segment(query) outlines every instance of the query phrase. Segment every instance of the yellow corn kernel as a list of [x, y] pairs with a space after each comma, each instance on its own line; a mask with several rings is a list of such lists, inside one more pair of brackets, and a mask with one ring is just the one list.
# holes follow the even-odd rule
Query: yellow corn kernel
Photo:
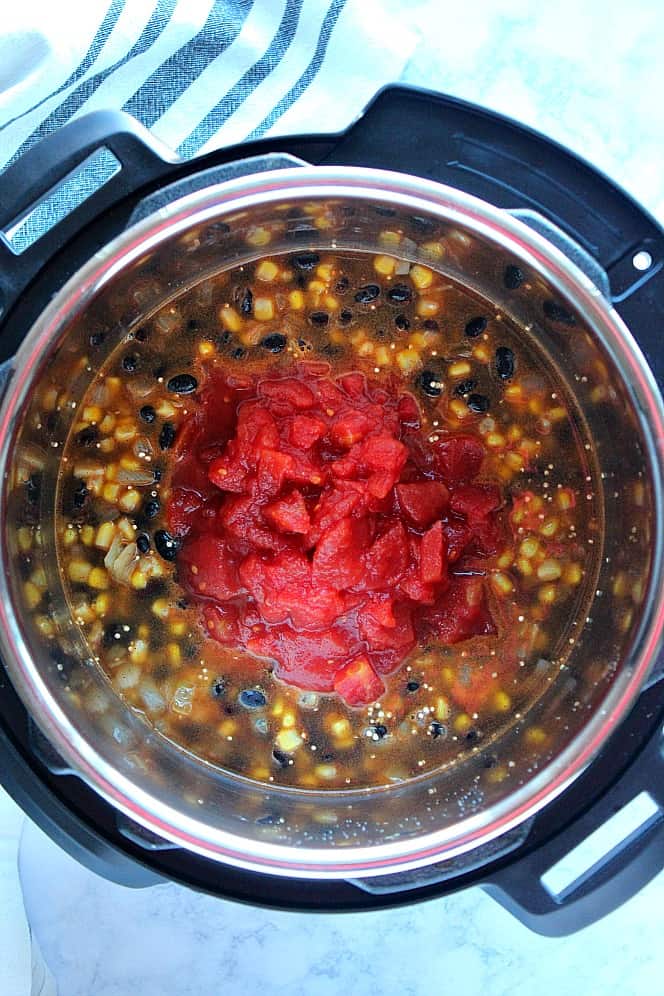
[[284, 708], [284, 704], [282, 699], [278, 699], [272, 708], [271, 713], [274, 716], [278, 717], [282, 715]]
[[169, 662], [172, 666], [176, 667], [180, 665], [182, 659], [180, 645], [177, 643], [169, 643], [166, 648], [166, 654]]
[[176, 413], [176, 409], [168, 400], [162, 400], [156, 408], [156, 411], [159, 416], [163, 418], [172, 418]]
[[408, 339], [410, 347], [420, 350], [426, 349], [428, 345], [427, 334], [419, 332], [413, 332]]
[[440, 695], [436, 700], [434, 715], [435, 715], [436, 719], [442, 722], [446, 721], [451, 716], [451, 708], [447, 699]]
[[204, 339], [203, 341], [199, 342], [198, 348], [198, 352], [202, 359], [207, 359], [215, 355], [216, 349], [213, 343]]
[[316, 776], [320, 779], [329, 781], [334, 779], [337, 774], [336, 766], [332, 764], [321, 764], [316, 766], [315, 771]]
[[560, 421], [567, 418], [567, 412], [565, 408], [561, 406], [557, 406], [550, 409], [547, 413], [547, 417], [551, 422], [555, 422]]
[[264, 259], [257, 266], [255, 275], [257, 280], [264, 282], [273, 282], [279, 273], [279, 267], [272, 260]]
[[487, 363], [491, 362], [492, 356], [490, 349], [483, 343], [479, 343], [473, 348], [472, 355], [478, 362]]
[[112, 437], [108, 437], [99, 442], [99, 450], [104, 453], [111, 453], [115, 448], [115, 441]]
[[143, 623], [139, 625], [137, 632], [139, 638], [143, 640], [147, 640], [149, 638], [151, 630], [149, 624]]
[[288, 299], [290, 308], [294, 310], [303, 310], [305, 306], [305, 300], [303, 292], [300, 290], [294, 290], [289, 293]]
[[370, 341], [364, 341], [358, 345], [357, 350], [357, 355], [363, 357], [367, 357], [372, 355], [374, 351], [374, 344]]
[[88, 579], [88, 585], [94, 589], [102, 591], [108, 588], [109, 584], [109, 578], [106, 570], [100, 567], [94, 567], [90, 572]]
[[486, 445], [491, 448], [498, 449], [504, 447], [506, 443], [505, 437], [501, 433], [491, 432], [485, 438]]
[[521, 439], [523, 434], [521, 429], [517, 424], [512, 424], [507, 432], [507, 437], [510, 443], [518, 442]]
[[468, 410], [462, 399], [454, 399], [449, 403], [449, 408], [452, 413], [457, 419], [462, 420], [468, 416]]
[[243, 323], [241, 318], [237, 311], [228, 304], [224, 304], [218, 314], [220, 322], [226, 330], [232, 333], [237, 333], [241, 328]]
[[492, 784], [499, 784], [503, 782], [508, 775], [508, 769], [504, 766], [500, 765], [487, 770], [485, 776], [487, 781]]
[[218, 730], [219, 734], [223, 737], [232, 737], [237, 729], [237, 724], [233, 719], [228, 719], [223, 722], [219, 725]]
[[110, 413], [107, 413], [102, 420], [99, 426], [100, 431], [105, 435], [111, 434], [116, 426], [116, 416]]
[[541, 587], [538, 592], [538, 599], [542, 605], [550, 605], [554, 603], [556, 599], [556, 586], [552, 584], [546, 584]]
[[102, 489], [102, 497], [110, 503], [116, 502], [119, 496], [120, 490], [120, 485], [113, 483], [106, 483]]
[[509, 402], [518, 403], [523, 401], [523, 392], [520, 384], [511, 384], [505, 388], [503, 396]]
[[605, 384], [599, 384], [593, 388], [590, 394], [590, 400], [594, 403], [598, 403], [604, 400], [607, 396], [607, 390]]
[[123, 386], [123, 382], [121, 378], [117, 376], [108, 376], [105, 380], [105, 386], [111, 394], [116, 394]]
[[333, 224], [333, 220], [327, 215], [321, 215], [314, 220], [314, 224], [318, 229], [322, 230], [330, 228]]
[[316, 297], [324, 293], [327, 289], [326, 285], [322, 281], [314, 279], [308, 282], [307, 288], [310, 293]]
[[577, 563], [571, 563], [565, 566], [563, 573], [563, 579], [567, 584], [575, 586], [581, 582], [583, 575], [582, 567]]
[[73, 607], [73, 612], [75, 620], [80, 624], [89, 624], [95, 621], [96, 615], [91, 605], [86, 602], [81, 602]]
[[268, 321], [273, 319], [275, 312], [273, 298], [261, 297], [257, 297], [254, 302], [254, 317], [259, 321]]
[[42, 593], [36, 585], [30, 581], [26, 581], [23, 588], [26, 604], [29, 610], [34, 610], [39, 604], [42, 597]]
[[81, 560], [71, 560], [67, 569], [67, 573], [70, 580], [75, 583], [85, 583], [88, 579], [91, 569], [92, 569], [90, 564]]
[[110, 609], [111, 603], [110, 596], [106, 593], [102, 593], [95, 598], [94, 609], [98, 617], [102, 617], [106, 615]]
[[20, 527], [17, 532], [17, 537], [19, 549], [24, 553], [27, 553], [31, 550], [33, 538], [31, 530], [26, 527]]
[[135, 639], [130, 651], [130, 658], [134, 664], [143, 664], [147, 662], [149, 649], [147, 642], [144, 638]]
[[491, 583], [494, 590], [499, 596], [506, 596], [510, 594], [514, 591], [514, 586], [510, 578], [505, 574], [501, 572], [497, 572], [491, 575]]
[[328, 294], [324, 296], [322, 303], [327, 310], [331, 312], [334, 312], [338, 310], [340, 306], [340, 302], [333, 294]]
[[130, 442], [137, 436], [137, 430], [136, 426], [133, 422], [125, 421], [117, 425], [114, 433], [114, 437], [117, 442], [124, 443]]
[[441, 258], [445, 252], [444, 246], [439, 241], [429, 241], [422, 244], [420, 248], [428, 254], [437, 258]]
[[102, 420], [104, 414], [101, 408], [97, 405], [93, 405], [84, 407], [82, 415], [83, 420], [92, 424], [96, 424]]
[[332, 280], [334, 273], [333, 265], [329, 263], [321, 263], [316, 268], [316, 276], [321, 280], [328, 283]]
[[542, 746], [548, 739], [548, 734], [540, 727], [534, 726], [527, 729], [524, 734], [524, 740], [531, 746]]
[[135, 528], [129, 519], [125, 516], [124, 516], [117, 520], [116, 525], [122, 536], [131, 543], [135, 540]]
[[645, 496], [645, 487], [642, 481], [636, 481], [633, 488], [634, 504], [641, 508], [644, 504]]
[[374, 257], [373, 264], [375, 272], [384, 276], [390, 276], [394, 274], [397, 264], [397, 260], [392, 256], [382, 254]]
[[40, 616], [36, 617], [35, 622], [39, 630], [44, 637], [49, 638], [53, 636], [55, 632], [55, 628], [50, 618], [41, 614]]
[[248, 346], [256, 346], [260, 342], [264, 335], [264, 330], [259, 326], [254, 325], [247, 328], [240, 334], [239, 338], [243, 345]]
[[471, 364], [467, 361], [463, 360], [452, 363], [449, 367], [447, 373], [452, 378], [461, 378], [466, 377], [472, 372]]
[[472, 719], [465, 713], [461, 713], [453, 720], [453, 727], [455, 732], [464, 734], [472, 727]]
[[136, 568], [131, 575], [131, 586], [137, 590], [144, 590], [147, 586], [149, 578], [147, 574], [140, 568]]
[[290, 710], [286, 710], [282, 716], [282, 726], [285, 728], [291, 728], [295, 726], [295, 714]]
[[510, 549], [506, 549], [500, 556], [497, 561], [497, 566], [502, 570], [509, 568], [513, 564], [514, 558], [514, 551]]
[[381, 244], [388, 246], [396, 246], [401, 242], [402, 236], [401, 232], [390, 230], [383, 230], [378, 237]]
[[511, 697], [503, 690], [498, 690], [494, 693], [493, 700], [493, 705], [495, 710], [499, 712], [507, 712], [511, 709], [512, 703]]
[[524, 557], [521, 557], [517, 559], [516, 565], [518, 570], [525, 577], [533, 576], [532, 575], [534, 571], [532, 564], [530, 560]]
[[536, 440], [524, 439], [519, 445], [519, 452], [523, 455], [525, 459], [532, 459], [537, 453], [540, 445]]
[[401, 350], [396, 355], [396, 361], [402, 372], [407, 374], [416, 370], [421, 366], [421, 360], [417, 350]]
[[523, 458], [519, 453], [512, 451], [506, 453], [504, 460], [507, 466], [513, 471], [518, 472], [522, 470], [525, 464]]
[[540, 544], [537, 538], [532, 536], [530, 536], [523, 540], [519, 547], [520, 556], [530, 559], [534, 558], [540, 550]]
[[374, 359], [377, 366], [388, 366], [391, 362], [391, 354], [389, 349], [385, 346], [380, 346], [375, 349]]
[[139, 492], [135, 488], [130, 488], [122, 495], [119, 501], [119, 507], [126, 512], [134, 512], [139, 505], [141, 500]]
[[419, 264], [413, 264], [410, 269], [409, 274], [412, 281], [417, 289], [422, 290], [431, 286], [433, 282], [433, 271], [430, 269]]
[[110, 481], [114, 481], [117, 476], [118, 466], [116, 462], [112, 462], [107, 465], [104, 473], [106, 480]]
[[254, 780], [263, 781], [268, 781], [270, 774], [269, 768], [262, 766], [256, 766], [252, 769], [251, 776]]
[[449, 685], [454, 683], [456, 679], [456, 674], [455, 669], [448, 666], [444, 666], [441, 670], [441, 676], [444, 682]]
[[546, 519], [539, 530], [540, 534], [548, 538], [552, 538], [558, 530], [559, 526], [559, 520], [553, 516], [552, 518]]
[[119, 466], [125, 470], [134, 471], [141, 469], [142, 464], [136, 457], [125, 455], [119, 460]]
[[295, 730], [291, 729], [281, 729], [276, 737], [276, 742], [279, 749], [287, 753], [293, 752], [302, 745], [303, 740]]
[[49, 387], [44, 393], [42, 400], [42, 408], [47, 412], [51, 412], [56, 409], [58, 393], [57, 389], [54, 387]]
[[562, 488], [556, 492], [556, 501], [560, 510], [567, 511], [573, 508], [575, 504], [574, 492], [570, 489], [566, 488]]
[[434, 299], [430, 298], [420, 298], [417, 303], [416, 312], [419, 317], [426, 318], [430, 318], [438, 314], [440, 310], [440, 303]]
[[339, 718], [330, 723], [330, 730], [333, 736], [338, 739], [344, 739], [348, 737], [351, 732], [351, 726], [347, 719], [343, 718]]
[[154, 615], [163, 620], [167, 620], [170, 609], [167, 599], [163, 598], [156, 598], [152, 604], [151, 610]]
[[85, 546], [91, 546], [94, 544], [95, 536], [95, 530], [93, 526], [89, 525], [84, 525], [80, 530], [80, 539]]
[[169, 629], [172, 634], [177, 637], [182, 637], [186, 635], [188, 628], [188, 623], [184, 620], [177, 620], [169, 624]]
[[250, 245], [259, 247], [267, 245], [271, 240], [271, 234], [269, 230], [262, 226], [253, 226], [249, 228], [245, 237], [245, 241]]
[[78, 534], [76, 528], [75, 530], [72, 526], [68, 526], [65, 531], [63, 537], [63, 542], [65, 546], [69, 546], [76, 542], [78, 538]]

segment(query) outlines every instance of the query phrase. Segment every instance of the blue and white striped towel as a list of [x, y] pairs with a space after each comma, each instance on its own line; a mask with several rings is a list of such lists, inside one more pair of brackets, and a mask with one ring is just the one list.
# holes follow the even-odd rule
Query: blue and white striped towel
[[[74, 117], [102, 108], [124, 109], [139, 119], [160, 139], [185, 158], [258, 136], [340, 130], [352, 122], [379, 87], [398, 78], [417, 41], [397, 0], [86, 0], [82, 3], [24, 0], [3, 5], [0, 44], [0, 171], [45, 136]], [[33, 942], [32, 956], [15, 864], [21, 822], [6, 796], [0, 803], [0, 884], [0, 907], [5, 928], [0, 933], [1, 996], [27, 996], [52, 991]]]

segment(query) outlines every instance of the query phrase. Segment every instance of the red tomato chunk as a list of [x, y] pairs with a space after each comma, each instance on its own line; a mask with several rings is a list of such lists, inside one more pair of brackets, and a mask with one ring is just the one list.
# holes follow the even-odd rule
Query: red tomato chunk
[[219, 642], [274, 661], [276, 677], [297, 687], [339, 694], [349, 706], [364, 706], [384, 692], [381, 676], [397, 669], [419, 640], [437, 640], [447, 644], [495, 631], [481, 579], [485, 558], [496, 553], [502, 535], [500, 490], [493, 484], [475, 482], [485, 457], [481, 440], [466, 434], [427, 442], [417, 403], [411, 395], [370, 383], [358, 372], [331, 379], [323, 365], [301, 364], [297, 376], [256, 378], [235, 388], [219, 374], [211, 375], [201, 394], [201, 402], [180, 433], [168, 513], [169, 525], [182, 542], [178, 560], [180, 580], [201, 605], [206, 632]]

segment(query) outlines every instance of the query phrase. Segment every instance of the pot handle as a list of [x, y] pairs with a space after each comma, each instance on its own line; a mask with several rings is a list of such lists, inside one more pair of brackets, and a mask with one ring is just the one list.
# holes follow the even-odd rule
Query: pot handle
[[[619, 907], [638, 892], [664, 868], [664, 738], [661, 721], [640, 755], [594, 805], [543, 847], [535, 849], [494, 873], [482, 886], [491, 896], [531, 930], [546, 936], [564, 936], [588, 926]], [[593, 858], [589, 852], [596, 849], [601, 840], [604, 856]], [[585, 869], [574, 873], [574, 866], [579, 864]]]
[[127, 195], [171, 172], [179, 160], [138, 122], [127, 113], [116, 111], [97, 111], [79, 118], [46, 137], [23, 155], [0, 176], [0, 318], [8, 311], [18, 296], [53, 254], [95, 217]]

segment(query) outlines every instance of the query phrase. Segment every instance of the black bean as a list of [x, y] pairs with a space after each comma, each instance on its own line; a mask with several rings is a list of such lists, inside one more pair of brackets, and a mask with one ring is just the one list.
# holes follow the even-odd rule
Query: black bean
[[479, 316], [470, 320], [465, 327], [465, 335], [471, 338], [474, 338], [480, 335], [487, 327], [487, 318]]
[[122, 361], [122, 368], [125, 372], [129, 373], [133, 373], [137, 369], [139, 361], [137, 356], [131, 354], [125, 356]]
[[140, 418], [145, 422], [149, 424], [154, 423], [156, 416], [155, 408], [150, 405], [145, 405], [140, 409], [139, 414]]
[[176, 375], [169, 380], [167, 384], [167, 388], [170, 392], [178, 394], [189, 394], [194, 392], [198, 388], [198, 383], [195, 377], [190, 374], [185, 373]]
[[304, 252], [296, 255], [291, 258], [292, 265], [298, 270], [304, 272], [308, 272], [314, 269], [320, 261], [320, 256], [314, 252]]
[[338, 322], [339, 320], [339, 324], [348, 324], [352, 320], [353, 316], [352, 311], [345, 309], [340, 312]]
[[41, 491], [41, 480], [39, 476], [33, 473], [29, 477], [25, 483], [26, 493], [27, 499], [29, 503], [35, 505], [39, 502]]
[[490, 404], [489, 399], [484, 395], [473, 393], [467, 398], [467, 404], [470, 410], [479, 414], [484, 414], [489, 410]]
[[509, 379], [514, 375], [515, 369], [515, 357], [513, 351], [507, 347], [501, 346], [496, 349], [495, 356], [495, 365], [497, 373], [501, 379]]
[[99, 432], [96, 426], [89, 426], [77, 433], [76, 442], [80, 445], [86, 447], [94, 445], [99, 439]]
[[251, 314], [253, 306], [253, 296], [252, 291], [247, 287], [240, 301], [240, 310], [243, 315], [247, 316]]
[[159, 445], [161, 450], [167, 450], [171, 448], [176, 438], [176, 430], [174, 425], [170, 423], [165, 423], [162, 428], [159, 435]]
[[150, 539], [146, 533], [142, 533], [137, 536], [136, 543], [137, 547], [140, 553], [144, 554], [148, 552], [150, 548]]
[[132, 639], [133, 632], [132, 627], [128, 624], [115, 621], [108, 623], [105, 627], [103, 633], [103, 644], [107, 649], [117, 645], [127, 645]]
[[379, 739], [383, 739], [388, 735], [388, 730], [386, 726], [382, 724], [377, 724], [372, 727], [373, 732]]
[[177, 599], [176, 604], [178, 608], [183, 609], [187, 609], [189, 606], [187, 599], [183, 597]]
[[483, 767], [489, 769], [495, 767], [498, 759], [495, 755], [490, 754], [483, 756], [482, 761]]
[[576, 318], [567, 309], [558, 303], [552, 300], [545, 300], [543, 303], [543, 310], [546, 317], [553, 321], [571, 326], [576, 324]]
[[435, 739], [445, 734], [446, 730], [445, 726], [437, 720], [433, 720], [429, 727], [429, 731], [434, 739]]
[[424, 370], [416, 377], [416, 384], [424, 393], [430, 397], [438, 397], [442, 392], [442, 384], [438, 375], [433, 372], [428, 370]]
[[373, 284], [368, 284], [359, 289], [354, 296], [356, 302], [364, 304], [369, 303], [377, 299], [380, 294], [380, 286]]
[[414, 692], [418, 690], [420, 686], [420, 682], [413, 680], [409, 680], [406, 685], [407, 692]]
[[233, 359], [239, 360], [245, 358], [247, 351], [242, 347], [236, 347], [231, 354]]
[[216, 677], [212, 683], [211, 688], [211, 693], [213, 697], [217, 698], [221, 698], [224, 694], [226, 690], [227, 685], [225, 679], [222, 677]]
[[155, 547], [159, 555], [164, 559], [168, 561], [174, 560], [180, 548], [180, 541], [170, 535], [167, 531], [162, 529], [157, 531], [154, 536]]
[[145, 504], [143, 510], [146, 517], [150, 519], [156, 517], [160, 513], [161, 507], [157, 498], [150, 498]]
[[453, 392], [456, 396], [462, 397], [471, 393], [477, 386], [477, 381], [470, 379], [466, 379], [455, 385]]
[[374, 205], [373, 208], [374, 212], [380, 216], [385, 217], [394, 217], [397, 213], [395, 209], [378, 205]]
[[190, 319], [187, 323], [187, 329], [190, 331], [195, 332], [200, 330], [201, 326], [199, 321], [194, 319]]
[[274, 333], [261, 340], [261, 346], [270, 352], [275, 353], [282, 352], [286, 347], [287, 343], [287, 339], [285, 335], [278, 333]]
[[523, 283], [525, 279], [525, 275], [518, 265], [510, 264], [504, 269], [503, 281], [506, 288], [512, 290], [518, 289]]
[[310, 322], [314, 325], [322, 327], [327, 325], [329, 321], [329, 315], [324, 312], [312, 312], [309, 317]]
[[268, 813], [264, 816], [257, 818], [255, 822], [260, 825], [275, 825], [281, 822], [281, 817], [277, 816], [278, 815]]
[[403, 331], [407, 331], [410, 327], [410, 323], [406, 316], [402, 314], [396, 316], [395, 320], [395, 324], [398, 330]]
[[157, 380], [163, 379], [166, 374], [167, 370], [166, 366], [163, 364], [153, 369], [153, 377]]
[[249, 709], [261, 709], [266, 705], [267, 701], [265, 694], [261, 691], [256, 689], [244, 689], [239, 696], [239, 701], [242, 706]]
[[410, 288], [403, 284], [397, 284], [389, 288], [386, 295], [388, 300], [392, 303], [396, 303], [400, 304], [412, 300], [412, 293]]
[[218, 342], [221, 346], [225, 346], [230, 342], [232, 337], [230, 331], [226, 330], [218, 336]]
[[156, 466], [153, 470], [153, 479], [155, 483], [159, 483], [162, 478], [162, 469]]
[[143, 327], [136, 329], [132, 334], [134, 339], [140, 342], [144, 342], [149, 338], [149, 333], [147, 329]]
[[230, 232], [230, 226], [226, 223], [219, 221], [211, 224], [205, 229], [201, 236], [201, 240], [202, 244], [207, 246], [216, 245], [222, 240], [222, 237]]
[[88, 489], [83, 482], [80, 482], [73, 496], [73, 504], [75, 509], [82, 509], [84, 506], [89, 493]]
[[423, 328], [429, 331], [439, 331], [439, 326], [438, 322], [434, 319], [426, 319], [423, 323]]
[[477, 730], [471, 729], [466, 733], [465, 738], [468, 743], [473, 744], [477, 743], [480, 738], [480, 734]]
[[277, 749], [273, 749], [272, 756], [279, 766], [283, 768], [288, 767], [291, 762], [289, 755], [282, 751]]
[[89, 343], [92, 348], [98, 348], [104, 342], [105, 338], [105, 332], [97, 332], [90, 335], [89, 339]]
[[343, 293], [349, 289], [350, 283], [348, 276], [342, 275], [338, 280], [335, 286], [335, 291], [339, 293]]
[[284, 234], [287, 239], [299, 242], [313, 242], [320, 234], [317, 228], [312, 223], [301, 221], [294, 224], [288, 228]]

